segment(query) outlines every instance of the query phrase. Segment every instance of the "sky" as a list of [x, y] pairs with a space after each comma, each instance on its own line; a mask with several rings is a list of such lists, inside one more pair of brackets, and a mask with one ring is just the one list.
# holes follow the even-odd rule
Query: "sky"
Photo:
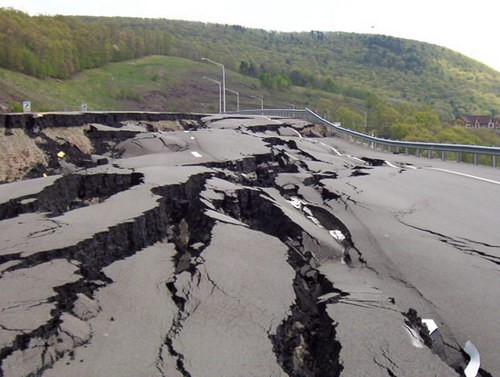
[[234, 24], [254, 28], [287, 32], [312, 30], [383, 34], [431, 43], [447, 47], [486, 64], [500, 72], [500, 0], [310, 0], [306, 1], [288, 0], [169, 0], [83, 0], [0, 0], [0, 7], [12, 7], [26, 12], [32, 15], [40, 14], [57, 15], [130, 16], [135, 17], [177, 19], [226, 24]]

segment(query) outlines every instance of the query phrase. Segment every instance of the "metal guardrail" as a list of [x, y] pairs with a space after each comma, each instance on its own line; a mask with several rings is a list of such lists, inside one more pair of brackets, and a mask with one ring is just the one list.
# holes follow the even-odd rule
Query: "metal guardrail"
[[447, 152], [455, 153], [457, 163], [462, 160], [462, 155], [470, 153], [473, 157], [473, 163], [477, 165], [479, 160], [480, 155], [491, 156], [491, 162], [493, 167], [497, 167], [497, 157], [500, 157], [500, 147], [492, 147], [473, 145], [424, 142], [416, 142], [386, 139], [373, 136], [342, 127], [340, 123], [336, 122], [331, 122], [309, 109], [305, 109], [276, 109], [254, 110], [241, 110], [239, 114], [278, 116], [296, 118], [305, 118], [332, 128], [333, 132], [339, 136], [361, 144], [367, 143], [368, 146], [376, 150], [380, 149], [383, 151], [399, 153], [403, 150], [406, 155], [411, 154], [415, 154], [418, 158], [427, 151], [427, 157], [433, 158], [437, 152], [442, 160], [446, 160]]

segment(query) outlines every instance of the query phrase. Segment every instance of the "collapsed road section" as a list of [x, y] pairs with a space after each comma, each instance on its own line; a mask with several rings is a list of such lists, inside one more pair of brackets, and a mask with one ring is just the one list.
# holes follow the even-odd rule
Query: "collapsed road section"
[[[195, 119], [116, 119], [58, 128], [39, 122], [35, 128], [8, 129], [2, 137], [24, 150], [10, 150], [2, 178], [5, 182], [0, 189], [0, 376], [297, 376], [459, 376], [476, 369], [479, 376], [488, 376], [496, 367], [483, 339], [457, 324], [437, 299], [428, 295], [428, 288], [400, 265], [393, 248], [385, 250], [359, 215], [368, 211], [373, 217], [378, 207], [366, 198], [367, 189], [360, 182], [416, 173], [373, 164], [334, 152], [328, 143], [334, 142], [325, 128], [294, 119], [233, 116], [208, 116]], [[394, 211], [394, 221], [422, 237], [418, 222], [408, 214], [419, 212], [411, 206], [413, 212]], [[472, 346], [463, 349], [463, 336], [475, 343], [487, 365], [468, 362]], [[454, 247], [438, 238], [425, 241], [444, 247]], [[488, 239], [482, 247], [496, 248]], [[25, 157], [13, 161], [16, 152]]]

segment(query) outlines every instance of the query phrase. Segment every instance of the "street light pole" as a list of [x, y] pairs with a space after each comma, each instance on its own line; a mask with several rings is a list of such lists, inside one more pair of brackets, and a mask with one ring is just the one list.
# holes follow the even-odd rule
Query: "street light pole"
[[230, 92], [236, 95], [236, 103], [237, 111], [238, 113], [240, 109], [239, 100], [239, 92], [231, 90], [226, 88], [226, 91]]
[[360, 111], [364, 114], [364, 118], [365, 124], [364, 130], [366, 133], [367, 127], [367, 113], [365, 111], [361, 110]]
[[222, 93], [221, 82], [205, 76], [203, 78], [212, 82], [218, 84], [219, 90], [219, 113], [222, 113]]
[[261, 97], [256, 96], [252, 96], [252, 98], [258, 99], [261, 103], [261, 110], [265, 109], [264, 108], [264, 99]]
[[202, 58], [200, 59], [211, 63], [217, 66], [222, 69], [222, 112], [225, 113], [226, 111], [226, 99], [225, 95], [226, 89], [225, 68], [223, 64], [216, 62], [207, 58]]

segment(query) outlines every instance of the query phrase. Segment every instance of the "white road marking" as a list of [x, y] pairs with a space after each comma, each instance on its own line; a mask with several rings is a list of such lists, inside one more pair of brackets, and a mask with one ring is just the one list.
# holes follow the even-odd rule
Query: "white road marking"
[[365, 162], [364, 160], [360, 159], [360, 158], [345, 154], [345, 155], [341, 153], [336, 149], [333, 147], [326, 144], [322, 142], [319, 143], [326, 147], [331, 149], [332, 150], [339, 156], [344, 156], [355, 160], [359, 162], [364, 164]]
[[335, 148], [328, 145], [322, 142], [319, 143], [326, 147], [332, 149], [338, 156], [342, 156], [342, 154], [337, 150]]
[[395, 168], [399, 169], [399, 167], [398, 167], [390, 162], [390, 161], [385, 160], [384, 162], [389, 166], [392, 168]]
[[344, 155], [352, 159], [356, 160], [361, 163], [365, 164], [366, 162], [363, 160], [357, 157], [349, 155]]
[[298, 136], [300, 138], [304, 138], [302, 136], [297, 130], [293, 129], [292, 129]]
[[495, 184], [500, 185], [500, 182], [498, 181], [488, 179], [463, 173], [458, 172], [450, 170], [438, 168], [429, 168], [427, 169], [434, 170], [444, 172], [465, 177], [474, 179], [486, 182]]
[[191, 136], [190, 139], [193, 140], [196, 138], [193, 136]]
[[464, 350], [470, 357], [470, 361], [465, 370], [464, 371], [465, 376], [468, 377], [476, 377], [480, 367], [480, 356], [478, 351], [476, 347], [469, 341], [467, 341], [464, 346]]
[[410, 339], [413, 346], [417, 348], [424, 348], [424, 344], [419, 334], [412, 328], [406, 325], [405, 324], [405, 328], [410, 336]]
[[202, 156], [201, 154], [195, 151], [191, 152], [191, 154], [197, 158], [201, 158]]
[[277, 120], [273, 119], [272, 119], [266, 116], [262, 116], [263, 118], [269, 121], [274, 122], [278, 124], [282, 124], [283, 123]]
[[413, 170], [417, 170], [418, 168], [411, 165], [404, 165], [404, 168], [408, 168]]

